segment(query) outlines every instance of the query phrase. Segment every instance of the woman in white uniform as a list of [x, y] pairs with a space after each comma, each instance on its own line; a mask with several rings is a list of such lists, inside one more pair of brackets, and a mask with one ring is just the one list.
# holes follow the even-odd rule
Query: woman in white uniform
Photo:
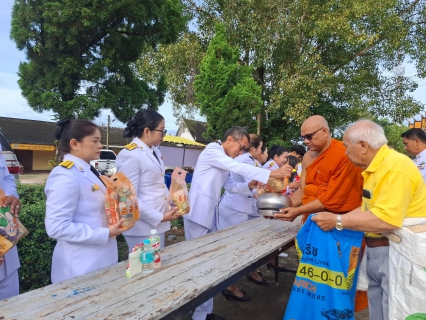
[[[244, 222], [248, 220], [248, 215], [252, 213], [253, 191], [248, 187], [251, 180], [245, 177], [231, 172], [225, 184], [225, 191], [219, 203], [217, 210], [217, 225], [219, 230]], [[248, 152], [242, 154], [235, 158], [236, 161], [256, 166], [257, 159], [260, 159], [263, 143], [261, 137], [255, 134], [250, 134], [250, 142]], [[251, 299], [238, 289], [235, 283], [222, 292], [227, 299], [232, 299], [242, 301], [247, 301]], [[246, 193], [232, 193], [227, 190], [227, 185], [232, 185], [234, 189], [237, 185], [242, 190], [246, 190]], [[259, 278], [258, 284], [268, 284], [257, 274], [255, 275]]]
[[[288, 150], [284, 147], [280, 146], [272, 146], [268, 154], [268, 160], [263, 166], [263, 168], [273, 171], [278, 169], [287, 163], [289, 154]], [[275, 264], [275, 260], [273, 257], [267, 264], [267, 268], [270, 269], [277, 269], [277, 271], [282, 272], [286, 272], [290, 270], [280, 266], [276, 267]]]
[[[257, 210], [257, 189], [254, 189], [253, 192], [254, 195], [252, 201], [252, 212], [248, 214], [248, 220], [250, 220], [261, 217]], [[265, 144], [262, 147], [262, 152], [259, 158], [260, 159], [255, 159], [255, 166], [258, 167], [262, 167], [263, 164], [267, 162], [268, 156], [268, 150]]]
[[73, 120], [65, 119], [57, 123], [59, 127], [54, 135], [58, 140], [58, 150], [64, 161], [52, 170], [46, 182], [45, 193], [47, 198], [46, 207], [45, 225], [48, 236], [57, 240], [52, 259], [51, 282], [56, 283], [103, 268], [116, 264], [118, 260], [117, 243], [115, 237], [121, 233], [120, 227], [124, 219], [112, 226], [108, 226], [104, 207], [106, 189], [97, 172], [90, 164], [91, 160], [99, 159], [102, 146], [100, 130], [92, 122], [85, 120]]
[[126, 138], [133, 138], [132, 142], [124, 147], [117, 156], [116, 163], [117, 170], [123, 172], [129, 179], [133, 185], [138, 195], [139, 208], [140, 212], [140, 220], [136, 222], [133, 228], [123, 233], [127, 242], [130, 252], [136, 244], [143, 243], [143, 240], [148, 239], [152, 229], [156, 229], [157, 233], [160, 237], [161, 247], [164, 247], [164, 233], [170, 229], [170, 221], [177, 219], [180, 215], [175, 215], [177, 208], [168, 211], [168, 190], [164, 182], [164, 177], [165, 171], [164, 164], [160, 150], [156, 146], [162, 142], [166, 132], [164, 118], [157, 112], [153, 110], [143, 110], [136, 115], [134, 119], [130, 121], [124, 131], [123, 136]]

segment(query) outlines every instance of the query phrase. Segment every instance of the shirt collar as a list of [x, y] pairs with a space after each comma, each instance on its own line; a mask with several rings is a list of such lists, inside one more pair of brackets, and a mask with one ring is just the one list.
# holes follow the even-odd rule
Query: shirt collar
[[426, 159], [426, 149], [424, 150], [417, 155], [415, 159]]
[[365, 170], [365, 172], [375, 172], [384, 159], [392, 150], [385, 144], [379, 150], [374, 157], [372, 161], [369, 165]]
[[64, 159], [62, 160], [68, 160], [73, 161], [77, 169], [82, 170], [82, 169], [89, 170], [91, 165], [82, 159], [73, 155], [69, 153], [64, 155]]
[[153, 148], [150, 147], [140, 139], [136, 137], [135, 137], [133, 141], [134, 142], [140, 147], [142, 147], [143, 150], [149, 150], [152, 154], [153, 152]]

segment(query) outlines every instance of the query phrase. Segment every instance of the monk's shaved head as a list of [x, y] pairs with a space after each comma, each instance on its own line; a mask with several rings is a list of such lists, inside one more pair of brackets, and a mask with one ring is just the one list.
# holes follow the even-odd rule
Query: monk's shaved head
[[306, 127], [307, 130], [315, 130], [324, 127], [328, 129], [329, 129], [328, 123], [325, 118], [319, 115], [314, 115], [305, 120], [302, 125], [302, 128]]
[[309, 150], [320, 153], [330, 145], [332, 139], [329, 131], [329, 127], [327, 122], [324, 117], [319, 115], [315, 115], [310, 117], [304, 121], [301, 127], [301, 137], [305, 145], [307, 146]]

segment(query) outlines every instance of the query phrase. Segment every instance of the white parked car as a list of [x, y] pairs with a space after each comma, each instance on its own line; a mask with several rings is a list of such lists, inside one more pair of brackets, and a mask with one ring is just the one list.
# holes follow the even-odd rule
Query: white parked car
[[3, 151], [3, 155], [4, 155], [9, 173], [10, 173], [14, 176], [15, 182], [19, 182], [19, 179], [21, 167], [19, 162], [16, 156], [13, 152], [14, 151]]
[[111, 172], [115, 173], [115, 169], [114, 171], [115, 166], [116, 154], [111, 150], [106, 149], [102, 149], [101, 152], [100, 159], [98, 160], [93, 160], [89, 163], [101, 174], [107, 175], [109, 176], [113, 174]]

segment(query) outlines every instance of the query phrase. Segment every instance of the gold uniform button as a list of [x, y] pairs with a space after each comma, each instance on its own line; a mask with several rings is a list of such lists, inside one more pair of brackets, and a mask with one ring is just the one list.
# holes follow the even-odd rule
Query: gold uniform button
[[162, 185], [162, 188], [166, 187], [164, 186], [166, 185]]
[[165, 200], [167, 200], [167, 197], [164, 197]]
[[161, 174], [161, 177], [165, 176], [163, 175], [165, 174]]

